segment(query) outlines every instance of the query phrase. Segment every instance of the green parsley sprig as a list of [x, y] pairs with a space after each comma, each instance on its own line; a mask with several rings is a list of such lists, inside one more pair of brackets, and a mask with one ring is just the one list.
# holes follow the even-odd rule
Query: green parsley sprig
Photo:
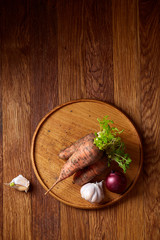
[[125, 144], [124, 144], [119, 136], [123, 131], [124, 130], [120, 131], [115, 127], [112, 127], [108, 124], [112, 123], [111, 124], [115, 123], [113, 121], [108, 119], [108, 116], [106, 116], [102, 119], [103, 120], [97, 119], [100, 125], [100, 131], [97, 133], [95, 133], [94, 144], [101, 150], [105, 151], [108, 158], [108, 168], [110, 165], [112, 160], [116, 161], [121, 168], [122, 168], [124, 172], [125, 174], [128, 167], [129, 169], [129, 164], [130, 164], [132, 160], [131, 159], [127, 153], [125, 153]]

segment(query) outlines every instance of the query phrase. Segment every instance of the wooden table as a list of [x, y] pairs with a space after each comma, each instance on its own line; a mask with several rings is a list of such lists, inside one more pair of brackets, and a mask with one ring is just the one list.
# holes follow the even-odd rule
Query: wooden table
[[[160, 172], [160, 78], [160, 26], [159, 21], [160, 1], [115, 1], [94, 1], [90, 0], [50, 1], [20, 1], [2, 0], [0, 4], [0, 20], [1, 24], [0, 53], [0, 104], [0, 195], [0, 239], [8, 240], [12, 239], [25, 240], [53, 239], [58, 240], [125, 240], [143, 240], [160, 239], [160, 220], [159, 216], [160, 198], [159, 176]], [[81, 98], [98, 99], [113, 104], [123, 111], [133, 120], [140, 132], [143, 140], [144, 156], [143, 171], [136, 185], [124, 199], [112, 206], [98, 210], [81, 210], [64, 205], [50, 195], [44, 196], [44, 190], [36, 178], [31, 165], [30, 151], [31, 139], [37, 125], [43, 116], [56, 106], [71, 100]], [[26, 194], [4, 186], [3, 182], [8, 182], [20, 173], [28, 178], [31, 182], [31, 190]]]

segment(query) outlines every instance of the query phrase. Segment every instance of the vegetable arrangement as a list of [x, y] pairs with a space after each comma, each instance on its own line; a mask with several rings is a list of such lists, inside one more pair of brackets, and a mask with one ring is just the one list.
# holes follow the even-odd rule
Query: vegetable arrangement
[[115, 127], [111, 127], [110, 124], [113, 124], [113, 121], [109, 120], [107, 116], [100, 120], [98, 119], [100, 126], [100, 131], [96, 134], [91, 133], [80, 139], [59, 153], [59, 158], [63, 159], [67, 161], [62, 168], [58, 179], [52, 186], [45, 194], [47, 194], [56, 184], [73, 175], [74, 173], [73, 182], [81, 186], [89, 182], [98, 175], [102, 174], [110, 165], [111, 161], [115, 161], [122, 168], [124, 173], [125, 173], [131, 162], [129, 155], [125, 151], [125, 145], [122, 141], [119, 135], [124, 131], [120, 131]]

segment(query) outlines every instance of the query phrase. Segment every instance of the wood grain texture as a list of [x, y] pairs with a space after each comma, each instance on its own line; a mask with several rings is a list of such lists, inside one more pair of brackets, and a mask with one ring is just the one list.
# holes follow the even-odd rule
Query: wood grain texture
[[[59, 104], [69, 101], [73, 99], [81, 98], [86, 97], [86, 89], [84, 73], [82, 61], [83, 43], [83, 32], [84, 24], [83, 26], [84, 6], [84, 1], [58, 1], [57, 4], [58, 33], [58, 82], [59, 100]], [[61, 229], [64, 229], [61, 232], [61, 239], [67, 240], [68, 239], [74, 239], [79, 238], [88, 239], [88, 228], [86, 228], [86, 223], [88, 226], [88, 214], [85, 212], [80, 210], [78, 216], [76, 209], [65, 205], [61, 203], [61, 213], [60, 217], [61, 221]], [[83, 221], [79, 221], [79, 219], [83, 219]], [[69, 221], [69, 225], [65, 223]]]
[[111, 12], [112, 6], [111, 1], [101, 1], [101, 4], [99, 4], [99, 1], [84, 1], [83, 22], [83, 40], [82, 63], [84, 70], [83, 69], [84, 74], [84, 78], [86, 89], [86, 93], [88, 98], [96, 98], [100, 100], [106, 101], [113, 104], [113, 60], [112, 43], [113, 45], [112, 38], [112, 10]]
[[[31, 131], [32, 135], [38, 123], [43, 116], [50, 110], [58, 104], [57, 65], [57, 42], [56, 7], [56, 1], [30, 1], [29, 5], [30, 9], [30, 20], [29, 24], [30, 38], [30, 66], [31, 98]], [[32, 194], [32, 239], [37, 239], [37, 240], [46, 238], [47, 239], [60, 239], [60, 233], [59, 202], [53, 199], [49, 196], [44, 197], [44, 192], [42, 188], [39, 184], [36, 178], [34, 173], [32, 171], [32, 180], [34, 184]]]
[[[101, 1], [101, 5], [98, 1], [84, 1], [84, 41], [83, 61], [85, 82], [86, 88], [86, 96], [89, 98], [94, 98], [98, 99], [112, 103], [114, 102], [114, 98], [113, 65], [113, 52], [112, 45], [113, 47], [112, 28], [112, 5], [111, 1]], [[116, 231], [114, 231], [114, 227], [116, 227], [117, 218], [116, 217], [116, 209], [112, 208], [103, 209], [103, 211], [89, 211], [89, 234], [87, 239], [116, 239], [117, 235]], [[111, 223], [109, 219], [114, 219]]]
[[[26, 52], [28, 44], [28, 33], [27, 22], [25, 16], [27, 13], [26, 5], [20, 3], [18, 8], [12, 3], [10, 7], [4, 4], [3, 12], [3, 16], [9, 15], [11, 18], [3, 18], [3, 26], [2, 33], [3, 31], [2, 60], [2, 84], [3, 96], [2, 100], [3, 116], [3, 182], [10, 182], [13, 178], [19, 174], [21, 174], [29, 179], [31, 176], [30, 149], [30, 84], [29, 79], [28, 56]], [[3, 239], [16, 239], [18, 234], [18, 239], [31, 239], [31, 194], [22, 194], [21, 192], [11, 191], [9, 188], [3, 187]], [[17, 10], [20, 14], [15, 14]]]
[[[59, 54], [58, 63], [58, 69], [59, 95], [59, 103], [61, 103], [77, 98], [93, 97], [113, 103], [113, 79], [112, 56], [112, 33], [111, 4], [110, 2], [106, 3], [102, 2], [102, 5], [99, 6], [98, 1], [81, 1], [71, 2], [70, 0], [68, 5], [66, 1], [60, 1], [58, 5], [58, 33], [58, 56]], [[96, 220], [99, 216], [99, 212], [94, 212], [91, 214], [87, 215], [82, 212], [80, 217], [85, 222], [90, 222], [89, 231], [85, 226], [85, 224], [80, 225], [79, 231], [73, 232], [71, 234], [70, 229], [77, 229], [77, 220], [76, 213], [74, 209], [67, 208], [68, 209], [68, 215], [73, 216], [73, 220], [71, 222], [71, 227], [69, 230], [65, 222], [64, 214], [66, 214], [66, 209], [62, 210], [61, 219], [63, 231], [62, 239], [74, 238], [72, 239], [81, 238], [82, 233], [83, 231], [83, 239], [95, 238], [95, 234], [94, 230], [98, 229], [103, 232], [102, 227], [102, 223], [101, 221], [97, 223]], [[104, 213], [104, 218], [116, 214], [114, 209]], [[111, 228], [107, 230], [109, 235], [113, 236], [115, 231]], [[103, 32], [99, 26], [103, 26], [107, 30]], [[100, 44], [102, 40], [104, 44]], [[72, 75], [67, 76], [71, 72]], [[102, 18], [97, 17], [102, 15]], [[94, 216], [98, 214], [97, 218]], [[105, 17], [109, 15], [111, 17]], [[65, 44], [67, 45], [65, 50]], [[66, 206], [62, 207], [66, 208]]]
[[84, 5], [83, 1], [66, 1], [62, 0], [57, 2], [57, 8], [58, 30], [58, 78], [59, 100], [59, 104], [69, 101], [73, 99], [81, 98], [85, 97], [86, 93], [86, 89], [84, 76], [83, 69], [82, 59], [83, 43], [83, 16], [83, 11]]
[[[3, 128], [2, 123], [3, 125], [2, 116], [2, 59], [0, 62], [0, 220], [1, 218], [0, 223], [0, 239], [4, 238], [3, 237], [3, 220], [2, 222], [3, 216]], [[2, 42], [0, 38], [0, 52], [2, 52]], [[1, 25], [0, 27], [0, 32], [2, 32]], [[2, 20], [1, 16], [0, 18], [0, 22]]]
[[[25, 1], [15, 0], [1, 0], [0, 5], [0, 82], [0, 180], [3, 184], [22, 172], [32, 183], [31, 191], [27, 194], [20, 193], [0, 184], [0, 229], [0, 240], [24, 239], [67, 240], [73, 239], [96, 240], [118, 240], [139, 239], [143, 240], [160, 239], [160, 226], [159, 158], [160, 154], [159, 150], [160, 134], [159, 130], [160, 118], [160, 72], [159, 68], [160, 56], [160, 24], [159, 20], [160, 4], [158, 0], [129, 0], [125, 1], [71, 0], [46, 0]], [[132, 191], [119, 203], [109, 208], [98, 210], [82, 210], [73, 208], [60, 203], [50, 195], [44, 197], [44, 190], [39, 183], [31, 167], [30, 150], [31, 138], [41, 118], [53, 108], [58, 105], [71, 100], [80, 98], [89, 98], [102, 100], [114, 104], [127, 114], [134, 122], [142, 135], [144, 148], [144, 164], [141, 176]]]
[[[114, 101], [117, 106], [130, 116], [137, 126], [140, 126], [141, 122], [140, 113], [140, 74], [139, 70], [140, 68], [139, 57], [140, 53], [139, 38], [139, 29], [138, 6], [138, 1], [113, 1], [113, 6], [112, 10], [113, 14], [113, 50], [114, 72]], [[136, 188], [131, 191], [129, 201], [124, 200], [117, 208], [118, 209], [117, 216], [118, 219], [117, 224], [117, 234], [120, 239], [143, 239], [144, 235], [144, 226], [143, 222], [144, 218], [143, 213], [144, 204], [143, 199], [143, 181], [141, 177]], [[134, 207], [134, 211], [128, 211], [128, 209], [133, 209]], [[139, 224], [136, 224], [138, 218]]]
[[158, 240], [160, 236], [160, 218], [159, 214], [160, 206], [160, 195], [159, 186], [160, 182], [159, 178], [160, 170], [160, 164], [159, 160], [160, 156], [160, 150], [159, 146], [160, 140], [160, 132], [159, 128], [160, 120], [160, 70], [159, 66], [160, 58], [160, 23], [159, 25], [160, 1], [141, 1], [139, 5], [140, 25], [140, 31], [141, 53], [140, 57], [141, 67], [140, 75], [141, 77], [141, 108], [142, 130], [144, 141], [144, 155], [145, 159], [144, 166], [144, 207], [145, 211], [144, 238], [149, 239], [153, 239]]

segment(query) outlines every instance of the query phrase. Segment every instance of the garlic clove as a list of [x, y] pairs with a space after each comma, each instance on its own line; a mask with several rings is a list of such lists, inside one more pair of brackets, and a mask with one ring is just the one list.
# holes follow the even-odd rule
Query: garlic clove
[[13, 180], [9, 183], [4, 184], [7, 185], [11, 187], [12, 188], [14, 188], [20, 191], [25, 191], [27, 193], [29, 189], [30, 184], [29, 180], [28, 180], [24, 177], [21, 175], [19, 175], [13, 179], [11, 179]]
[[95, 191], [91, 199], [92, 204], [93, 203], [98, 201], [99, 199], [97, 192], [98, 191]]

